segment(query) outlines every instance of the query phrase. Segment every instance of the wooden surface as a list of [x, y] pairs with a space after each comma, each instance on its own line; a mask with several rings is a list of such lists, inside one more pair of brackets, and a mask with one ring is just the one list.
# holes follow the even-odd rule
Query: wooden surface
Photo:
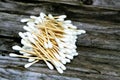
[[[120, 0], [93, 0], [93, 4], [91, 5], [85, 5], [79, 0], [25, 0], [0, 0], [0, 80], [120, 80]], [[20, 37], [18, 36], [18, 32], [20, 31], [24, 31], [22, 28], [24, 24], [20, 22], [20, 19], [29, 17], [31, 15], [39, 15], [39, 11], [40, 12], [50, 13], [54, 15], [60, 15], [65, 14], [69, 17], [66, 19], [70, 19], [73, 20], [74, 25], [76, 25], [79, 29], [83, 29], [87, 31], [87, 33], [82, 35], [78, 36], [77, 43], [76, 43], [78, 47], [77, 50], [79, 54], [71, 63], [66, 65], [67, 69], [63, 74], [59, 74], [56, 70], [49, 70], [46, 65], [42, 62], [35, 64], [29, 68], [27, 69], [26, 69], [22, 66], [27, 63], [26, 59], [16, 58], [9, 57], [8, 54], [11, 52], [16, 52], [11, 49], [12, 46], [16, 44], [20, 45]]]

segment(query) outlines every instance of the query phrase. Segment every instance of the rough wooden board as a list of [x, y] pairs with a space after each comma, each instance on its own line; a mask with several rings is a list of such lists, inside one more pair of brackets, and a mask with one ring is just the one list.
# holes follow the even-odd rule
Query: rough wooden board
[[[78, 0], [60, 0], [56, 1], [52, 0], [33, 0], [27, 1], [15, 0], [17, 1], [11, 0], [1, 0], [0, 5], [0, 80], [34, 80], [32, 79], [39, 80], [81, 80], [79, 79], [86, 80], [120, 80], [120, 28], [120, 24], [119, 5], [119, 0], [111, 1], [111, 3], [108, 3], [108, 0], [95, 0], [93, 1], [98, 1], [95, 6], [91, 5], [87, 6], [88, 5], [79, 5], [79, 4]], [[55, 70], [49, 70], [46, 65], [42, 62], [41, 63], [41, 64], [38, 63], [34, 65], [27, 69], [23, 68], [24, 64], [27, 62], [26, 59], [16, 58], [12, 58], [7, 55], [11, 52], [16, 52], [11, 49], [11, 45], [12, 46], [16, 44], [20, 45], [20, 38], [17, 33], [20, 31], [25, 31], [21, 28], [24, 24], [20, 22], [21, 17], [22, 18], [28, 17], [31, 15], [38, 15], [40, 11], [42, 11], [46, 13], [51, 13], [55, 15], [67, 14], [68, 15], [68, 19], [72, 19], [74, 24], [79, 28], [84, 29], [88, 32], [87, 33], [78, 37], [77, 43], [76, 43], [78, 47], [77, 50], [79, 52], [79, 56], [74, 59], [71, 63], [66, 65], [68, 69], [63, 73], [65, 74], [60, 74]]]

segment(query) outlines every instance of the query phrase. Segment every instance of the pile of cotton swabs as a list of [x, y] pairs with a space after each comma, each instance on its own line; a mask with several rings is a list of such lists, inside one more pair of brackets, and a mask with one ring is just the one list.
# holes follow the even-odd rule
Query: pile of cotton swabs
[[23, 26], [23, 29], [27, 31], [25, 32], [19, 32], [19, 36], [23, 39], [21, 39], [21, 43], [23, 46], [21, 47], [17, 45], [13, 46], [12, 48], [15, 50], [19, 51], [21, 55], [16, 54], [14, 53], [10, 53], [10, 56], [14, 57], [18, 57], [27, 58], [29, 63], [25, 64], [25, 66], [23, 67], [27, 68], [31, 66], [33, 64], [42, 60], [46, 63], [49, 68], [52, 69], [56, 68], [59, 73], [63, 73], [63, 70], [66, 70], [66, 68], [64, 65], [64, 64], [69, 63], [73, 58], [73, 57], [78, 55], [78, 53], [76, 51], [76, 46], [75, 44], [78, 33], [79, 34], [85, 33], [85, 31], [83, 30], [77, 30], [77, 27], [72, 24], [71, 21], [72, 20], [65, 20], [66, 16], [66, 15], [57, 16], [53, 17], [51, 14], [47, 15], [43, 14], [45, 13], [40, 13], [40, 16], [36, 17], [37, 16], [30, 16], [30, 18], [22, 19], [21, 22], [25, 22], [26, 24], [26, 26]]

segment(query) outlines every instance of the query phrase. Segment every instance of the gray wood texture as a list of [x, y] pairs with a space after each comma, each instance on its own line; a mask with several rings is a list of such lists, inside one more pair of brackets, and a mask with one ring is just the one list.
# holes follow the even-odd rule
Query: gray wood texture
[[[85, 5], [79, 0], [0, 0], [0, 80], [120, 80], [120, 0], [93, 0], [93, 4], [91, 5]], [[71, 63], [66, 65], [67, 69], [63, 74], [59, 74], [56, 70], [49, 70], [46, 65], [42, 62], [35, 64], [26, 70], [23, 66], [27, 63], [26, 59], [8, 57], [10, 52], [16, 52], [11, 49], [12, 46], [16, 44], [20, 45], [20, 37], [18, 36], [18, 32], [20, 31], [25, 32], [22, 28], [24, 24], [20, 22], [20, 19], [29, 17], [31, 15], [39, 15], [39, 12], [45, 12], [46, 14], [50, 13], [54, 15], [60, 15], [65, 14], [69, 17], [66, 18], [72, 20], [74, 25], [76, 25], [79, 29], [83, 29], [87, 31], [87, 33], [79, 36], [78, 37], [76, 44], [78, 46], [77, 50], [79, 54], [75, 59], [71, 61]]]

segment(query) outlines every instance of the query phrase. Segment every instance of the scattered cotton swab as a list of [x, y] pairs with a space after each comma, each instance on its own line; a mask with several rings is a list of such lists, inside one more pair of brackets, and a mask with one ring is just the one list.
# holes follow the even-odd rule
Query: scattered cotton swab
[[9, 56], [14, 57], [19, 57], [19, 55], [12, 53], [10, 53]]
[[16, 45], [11, 48], [14, 50], [21, 50], [23, 49], [19, 46]]
[[54, 69], [54, 67], [48, 62], [46, 62], [46, 63], [49, 68], [50, 69]]

